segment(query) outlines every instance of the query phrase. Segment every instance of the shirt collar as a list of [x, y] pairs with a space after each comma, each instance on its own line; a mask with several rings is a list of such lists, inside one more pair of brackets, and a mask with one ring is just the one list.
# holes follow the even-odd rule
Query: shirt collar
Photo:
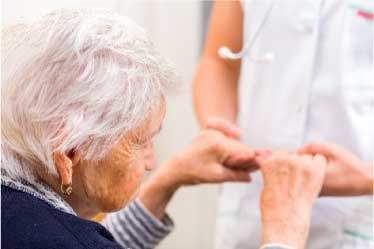
[[46, 202], [53, 207], [62, 211], [76, 216], [77, 215], [68, 203], [50, 187], [46, 184], [42, 182], [34, 182], [32, 183], [24, 179], [17, 180], [13, 179], [1, 168], [1, 184], [8, 187], [31, 195], [37, 198]]

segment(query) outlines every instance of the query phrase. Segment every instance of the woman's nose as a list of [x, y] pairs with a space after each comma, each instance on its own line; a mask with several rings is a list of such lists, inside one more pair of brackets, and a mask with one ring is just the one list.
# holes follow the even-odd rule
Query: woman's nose
[[146, 171], [150, 171], [154, 169], [154, 163], [149, 160], [145, 159], [145, 169]]

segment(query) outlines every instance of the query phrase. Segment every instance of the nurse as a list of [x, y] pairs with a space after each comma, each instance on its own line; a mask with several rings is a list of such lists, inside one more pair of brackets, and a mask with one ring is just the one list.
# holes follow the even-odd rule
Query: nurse
[[[313, 208], [310, 234], [307, 249], [373, 248], [373, 183], [372, 172], [374, 148], [374, 25], [374, 1], [312, 0], [288, 0], [284, 1], [268, 0], [252, 0], [240, 2], [217, 2], [214, 7], [205, 47], [194, 83], [194, 97], [196, 112], [201, 126], [218, 129], [228, 136], [242, 141], [254, 148], [264, 148], [272, 150], [289, 150], [301, 153], [325, 155], [330, 160], [321, 196]], [[257, 248], [261, 243], [261, 226], [259, 204], [259, 195], [262, 184], [259, 174], [253, 176], [251, 184], [226, 184], [221, 188], [216, 233], [216, 249], [232, 249]]]

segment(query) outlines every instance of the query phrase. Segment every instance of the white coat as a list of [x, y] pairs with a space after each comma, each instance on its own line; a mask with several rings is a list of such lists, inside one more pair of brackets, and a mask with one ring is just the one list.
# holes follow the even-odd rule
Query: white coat
[[[240, 85], [240, 103], [239, 124], [243, 132], [243, 141], [254, 148], [295, 149], [310, 141], [326, 141], [340, 144], [365, 161], [373, 161], [374, 145], [374, 21], [370, 16], [370, 6], [374, 7], [374, 1], [314, 0], [251, 0], [242, 2], [244, 14], [244, 41], [254, 42], [244, 46], [247, 51], [241, 54], [242, 62]], [[373, 207], [372, 196], [345, 198], [320, 197], [313, 208], [310, 234], [307, 249], [315, 249], [374, 248], [373, 235]], [[262, 186], [261, 174], [256, 173], [251, 184], [226, 183], [221, 189], [216, 234], [216, 249], [258, 249], [261, 241], [261, 228], [259, 204], [259, 197]]]

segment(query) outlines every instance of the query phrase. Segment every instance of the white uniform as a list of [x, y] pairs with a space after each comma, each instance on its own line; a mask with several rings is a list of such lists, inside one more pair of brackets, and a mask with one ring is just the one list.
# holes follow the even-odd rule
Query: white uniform
[[[374, 143], [374, 20], [360, 15], [350, 2], [341, 0], [252, 0], [242, 3], [244, 14], [244, 41], [251, 40], [264, 19], [270, 4], [272, 8], [249, 52], [242, 58], [239, 124], [243, 131], [243, 141], [254, 148], [295, 149], [309, 141], [327, 141], [339, 144], [350, 150], [365, 161], [373, 161]], [[351, 198], [319, 198], [313, 209], [310, 235], [307, 248], [314, 249], [374, 248], [372, 215], [373, 205], [372, 198], [368, 196]], [[259, 203], [259, 197], [262, 186], [261, 174], [256, 173], [253, 178], [253, 182], [249, 184], [230, 183], [223, 185], [220, 196], [216, 236], [216, 249], [257, 249], [261, 241], [261, 229]], [[266, 54], [267, 60], [262, 60]]]

